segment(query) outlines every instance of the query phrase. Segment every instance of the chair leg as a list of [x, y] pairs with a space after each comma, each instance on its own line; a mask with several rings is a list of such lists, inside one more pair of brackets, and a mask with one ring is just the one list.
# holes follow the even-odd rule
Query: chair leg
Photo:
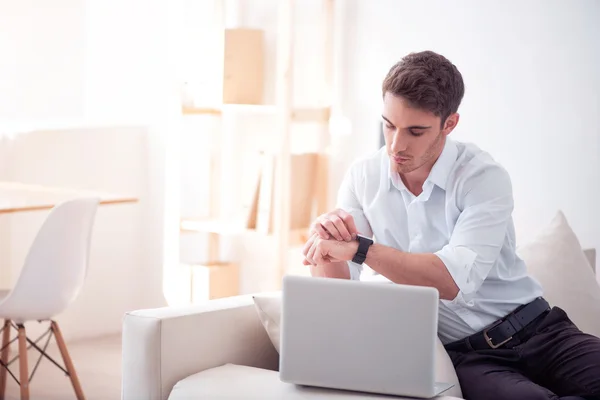
[[5, 320], [4, 325], [3, 335], [2, 342], [2, 350], [1, 354], [2, 366], [0, 366], [0, 400], [4, 400], [6, 395], [6, 389], [7, 373], [6, 366], [8, 362], [10, 346], [8, 345], [10, 340], [11, 324], [11, 320]]
[[20, 324], [16, 326], [18, 326], [19, 359], [20, 375], [19, 379], [20, 387], [21, 400], [29, 400], [29, 371], [28, 367], [27, 346], [27, 342], [26, 333], [24, 325]]
[[54, 334], [66, 368], [69, 374], [76, 396], [78, 400], [85, 400], [85, 398], [79, 381], [73, 364], [69, 354], [61, 332], [58, 325], [55, 321], [51, 321], [51, 327], [53, 334]]

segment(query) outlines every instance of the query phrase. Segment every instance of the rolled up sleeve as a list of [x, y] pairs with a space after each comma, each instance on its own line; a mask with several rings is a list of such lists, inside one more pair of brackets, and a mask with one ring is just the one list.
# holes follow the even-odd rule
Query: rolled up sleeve
[[[357, 189], [360, 183], [357, 179], [357, 173], [356, 171], [357, 165], [353, 165], [346, 173], [339, 188], [337, 198], [337, 203], [336, 207], [342, 209], [348, 213], [353, 217], [356, 226], [359, 233], [365, 236], [372, 237], [373, 235], [371, 226], [364, 212], [361, 204], [357, 195]], [[351, 280], [359, 280], [363, 269], [362, 265], [347, 261]]]
[[507, 238], [507, 229], [509, 225], [514, 205], [510, 178], [507, 172], [500, 167], [493, 167], [482, 171], [466, 181], [463, 187], [463, 207], [450, 238], [449, 243], [435, 253], [445, 265], [459, 289], [459, 293], [454, 301], [469, 305], [471, 298], [479, 289], [498, 259], [502, 248]]

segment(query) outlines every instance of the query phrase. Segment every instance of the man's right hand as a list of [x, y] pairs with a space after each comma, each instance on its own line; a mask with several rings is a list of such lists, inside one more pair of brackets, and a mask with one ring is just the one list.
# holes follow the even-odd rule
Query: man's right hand
[[323, 239], [334, 239], [348, 242], [356, 238], [356, 235], [359, 233], [356, 227], [353, 217], [348, 213], [341, 209], [337, 209], [321, 215], [312, 223], [309, 233], [311, 236], [316, 233]]

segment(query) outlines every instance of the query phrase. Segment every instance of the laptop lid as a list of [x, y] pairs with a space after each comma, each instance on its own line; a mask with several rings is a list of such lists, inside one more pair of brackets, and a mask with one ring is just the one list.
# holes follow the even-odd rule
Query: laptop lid
[[280, 362], [280, 379], [285, 382], [313, 386], [386, 394], [422, 397], [435, 396], [435, 343], [437, 332], [438, 291], [433, 288], [403, 285], [287, 275], [283, 281]]

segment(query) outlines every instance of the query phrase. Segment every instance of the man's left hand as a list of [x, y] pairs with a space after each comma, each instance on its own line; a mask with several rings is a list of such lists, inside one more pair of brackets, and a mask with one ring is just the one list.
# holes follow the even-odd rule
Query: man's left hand
[[358, 242], [353, 240], [349, 242], [334, 240], [336, 239], [323, 239], [316, 233], [314, 233], [305, 245], [302, 252], [305, 257], [303, 261], [303, 265], [323, 265], [336, 262], [339, 262], [352, 260], [358, 249]]

